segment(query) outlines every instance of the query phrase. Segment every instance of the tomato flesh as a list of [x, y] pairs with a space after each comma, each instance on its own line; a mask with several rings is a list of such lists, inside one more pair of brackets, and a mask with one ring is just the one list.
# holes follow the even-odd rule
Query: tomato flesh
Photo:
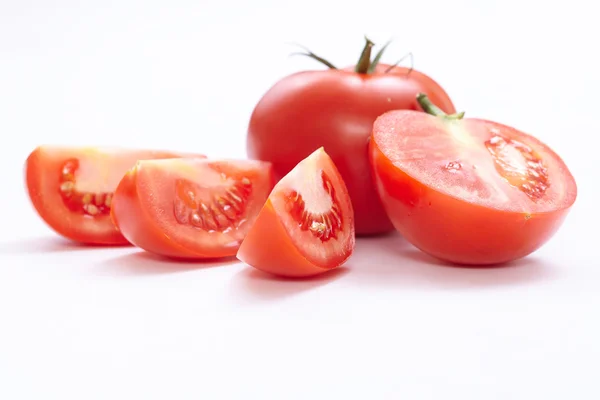
[[111, 221], [110, 214], [113, 193], [123, 175], [140, 159], [177, 157], [186, 155], [181, 153], [153, 150], [93, 147], [74, 147], [40, 146], [29, 155], [25, 164], [25, 175], [28, 193], [35, 209], [42, 219], [56, 232], [64, 237], [81, 243], [103, 245], [122, 245], [128, 243]]
[[294, 277], [316, 275], [340, 266], [346, 262], [353, 252], [355, 243], [354, 215], [351, 201], [344, 182], [335, 165], [324, 149], [320, 148], [303, 160], [278, 182], [269, 197], [253, 226], [249, 231], [237, 254], [240, 260], [256, 268], [272, 274]]
[[168, 257], [196, 259], [234, 256], [247, 232], [266, 200], [274, 184], [270, 163], [250, 160], [215, 160], [188, 158], [184, 159], [154, 160], [139, 161], [122, 179], [113, 197], [112, 218], [124, 236], [132, 243], [149, 252]]
[[440, 259], [461, 264], [498, 264], [521, 258], [536, 250], [549, 240], [560, 226], [576, 198], [577, 190], [574, 179], [560, 157], [547, 146], [532, 136], [505, 125], [481, 119], [450, 120], [410, 111], [393, 111], [383, 115], [375, 122], [370, 145], [370, 156], [378, 193], [396, 229], [418, 248]]

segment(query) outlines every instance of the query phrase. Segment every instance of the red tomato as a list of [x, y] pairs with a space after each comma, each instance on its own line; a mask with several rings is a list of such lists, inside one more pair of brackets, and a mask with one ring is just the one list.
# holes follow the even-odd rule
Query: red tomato
[[71, 240], [83, 243], [105, 245], [119, 245], [128, 243], [113, 224], [109, 217], [113, 193], [123, 175], [140, 159], [178, 157], [182, 153], [148, 150], [109, 148], [39, 146], [29, 156], [25, 165], [26, 184], [29, 196], [36, 210], [43, 220], [57, 233]]
[[406, 110], [388, 112], [378, 118], [374, 125], [370, 146], [370, 155], [378, 192], [386, 210], [398, 231], [416, 247], [442, 260], [462, 264], [500, 264], [527, 256], [547, 242], [561, 225], [577, 195], [577, 188], [573, 177], [559, 156], [546, 145], [532, 136], [506, 125], [482, 119], [463, 119], [459, 116], [444, 116], [421, 95], [420, 100], [437, 116]]
[[195, 259], [235, 256], [241, 242], [266, 200], [274, 184], [270, 164], [251, 160], [214, 160], [189, 158], [185, 159], [155, 160], [140, 161], [124, 177], [118, 186], [113, 200], [112, 217], [122, 233], [131, 243], [149, 252], [168, 257]]
[[[388, 65], [376, 64], [363, 57], [363, 64], [351, 68], [308, 71], [292, 74], [277, 82], [258, 102], [250, 119], [247, 137], [247, 153], [249, 157], [272, 162], [277, 180], [281, 178], [299, 162], [319, 147], [323, 147], [331, 157], [339, 170], [348, 188], [355, 212], [356, 230], [357, 235], [381, 234], [393, 230], [393, 226], [386, 215], [376, 194], [371, 178], [368, 157], [368, 140], [376, 117], [389, 110], [400, 109], [420, 110], [415, 98], [420, 91], [426, 93], [448, 113], [456, 112], [446, 92], [432, 79], [419, 71], [396, 67], [387, 72]], [[362, 69], [366, 71], [371, 66], [375, 67], [373, 72], [357, 72]]]
[[343, 180], [331, 159], [321, 147], [303, 160], [289, 173], [278, 182], [238, 251], [237, 256], [240, 260], [256, 268], [272, 274], [293, 277], [316, 275], [340, 266], [352, 255], [355, 243], [355, 236], [352, 205]]

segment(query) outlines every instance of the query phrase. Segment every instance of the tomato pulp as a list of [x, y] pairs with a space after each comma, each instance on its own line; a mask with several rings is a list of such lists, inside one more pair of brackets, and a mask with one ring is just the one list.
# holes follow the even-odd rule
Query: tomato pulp
[[126, 174], [117, 187], [113, 201], [112, 216], [123, 235], [133, 244], [149, 252], [167, 257], [197, 259], [235, 256], [240, 244], [266, 200], [274, 184], [270, 163], [250, 160], [216, 160], [187, 158], [185, 159], [153, 160], [140, 161]]
[[384, 112], [396, 109], [421, 110], [415, 98], [418, 92], [425, 92], [447, 113], [455, 112], [454, 106], [445, 91], [433, 79], [417, 70], [380, 64], [376, 61], [370, 62], [371, 41], [367, 41], [367, 45], [359, 62], [355, 67], [339, 69], [332, 66], [327, 70], [295, 73], [280, 80], [257, 103], [250, 119], [247, 136], [247, 152], [249, 157], [272, 162], [276, 179], [280, 179], [298, 163], [318, 148], [323, 147], [336, 165], [348, 188], [355, 212], [356, 233], [360, 235], [378, 234], [392, 231], [393, 227], [383, 208], [374, 188], [369, 167], [368, 150], [368, 141], [375, 119]]
[[422, 94], [419, 99], [425, 108], [433, 115], [411, 111], [391, 111], [378, 118], [374, 125], [370, 145], [370, 156], [378, 193], [395, 227], [411, 243], [425, 252], [442, 260], [460, 264], [500, 264], [527, 256], [547, 242], [561, 225], [577, 196], [577, 188], [573, 177], [560, 157], [540, 140], [509, 126], [482, 119], [463, 119], [461, 115], [445, 115]]
[[56, 232], [66, 238], [86, 244], [113, 245], [120, 245], [128, 243], [111, 221], [109, 213], [112, 205], [113, 193], [123, 175], [140, 159], [165, 158], [185, 156], [181, 153], [152, 150], [92, 147], [70, 147], [40, 146], [29, 155], [25, 164], [25, 174], [28, 193], [35, 209], [42, 219]]
[[303, 160], [277, 183], [238, 251], [237, 256], [240, 260], [262, 271], [282, 276], [299, 277], [319, 274], [340, 266], [346, 262], [353, 252], [355, 244], [355, 235], [352, 205], [343, 180], [331, 159], [321, 147]]

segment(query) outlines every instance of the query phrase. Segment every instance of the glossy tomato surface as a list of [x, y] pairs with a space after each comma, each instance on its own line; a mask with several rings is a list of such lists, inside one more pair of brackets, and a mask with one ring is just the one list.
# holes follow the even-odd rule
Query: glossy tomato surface
[[140, 159], [164, 158], [177, 157], [185, 154], [165, 151], [114, 148], [88, 147], [70, 147], [40, 146], [31, 153], [25, 162], [25, 174], [27, 191], [35, 209], [42, 219], [57, 233], [71, 240], [87, 244], [110, 245], [119, 245], [128, 243], [111, 221], [110, 214], [114, 190], [125, 173]]
[[577, 196], [577, 188], [573, 177], [560, 157], [545, 144], [533, 137], [508, 126], [490, 121], [477, 119], [452, 120], [410, 111], [393, 111], [383, 115], [375, 122], [370, 147], [370, 154], [378, 191], [387, 212], [396, 227], [408, 241], [430, 255], [453, 263], [479, 265], [505, 263], [528, 255], [547, 242], [561, 225]]
[[255, 222], [249, 231], [236, 256], [242, 261], [265, 272], [282, 276], [297, 277], [316, 275], [340, 266], [346, 262], [353, 252], [355, 244], [355, 235], [352, 205], [345, 184], [333, 162], [321, 147], [302, 161], [277, 183]]
[[249, 157], [272, 162], [277, 180], [283, 177], [299, 162], [318, 148], [323, 147], [335, 163], [347, 186], [355, 211], [356, 231], [358, 235], [380, 234], [394, 229], [386, 215], [376, 194], [371, 178], [368, 157], [368, 141], [375, 119], [384, 112], [397, 109], [421, 110], [415, 98], [417, 93], [424, 92], [447, 113], [455, 112], [452, 102], [441, 86], [428, 76], [418, 71], [396, 66], [386, 73], [388, 65], [379, 64], [373, 73], [356, 73], [352, 68], [308, 71], [293, 74], [277, 82], [262, 98], [256, 106], [250, 120], [247, 139], [247, 152]]
[[274, 184], [270, 164], [260, 161], [244, 160], [172, 159], [140, 161], [125, 176], [119, 184], [113, 200], [112, 217], [122, 233], [130, 242], [149, 252], [168, 257], [195, 259], [235, 256], [239, 246], [265, 202]]

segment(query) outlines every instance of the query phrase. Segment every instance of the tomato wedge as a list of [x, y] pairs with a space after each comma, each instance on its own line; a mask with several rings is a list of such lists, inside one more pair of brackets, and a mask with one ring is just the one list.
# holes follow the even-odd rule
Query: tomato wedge
[[323, 148], [319, 148], [299, 163], [277, 183], [253, 225], [250, 229], [237, 254], [238, 259], [260, 270], [273, 274], [291, 277], [299, 277], [320, 274], [344, 264], [353, 252], [355, 244], [355, 232], [353, 210], [346, 186], [333, 162]]
[[411, 111], [391, 111], [379, 117], [375, 122], [370, 143], [370, 157], [378, 193], [395, 227], [409, 242], [430, 255], [452, 263], [478, 265], [505, 263], [529, 255], [548, 241], [559, 228], [577, 197], [577, 188], [574, 178], [561, 158], [540, 140], [509, 126], [483, 119], [463, 119], [462, 114], [446, 115], [423, 95], [418, 95], [419, 101], [427, 113]]
[[274, 184], [270, 163], [251, 160], [216, 160], [187, 158], [183, 159], [153, 160], [139, 161], [123, 178], [116, 189], [111, 213], [114, 221], [124, 236], [133, 244], [149, 252], [168, 257], [192, 259], [215, 258], [235, 256], [240, 244], [266, 200]]
[[122, 177], [139, 159], [170, 158], [183, 156], [183, 153], [152, 150], [94, 147], [74, 147], [40, 146], [29, 155], [25, 164], [25, 176], [28, 193], [35, 209], [42, 219], [56, 232], [66, 238], [86, 244], [109, 245], [122, 245], [128, 243], [111, 221], [110, 210], [114, 191]]

